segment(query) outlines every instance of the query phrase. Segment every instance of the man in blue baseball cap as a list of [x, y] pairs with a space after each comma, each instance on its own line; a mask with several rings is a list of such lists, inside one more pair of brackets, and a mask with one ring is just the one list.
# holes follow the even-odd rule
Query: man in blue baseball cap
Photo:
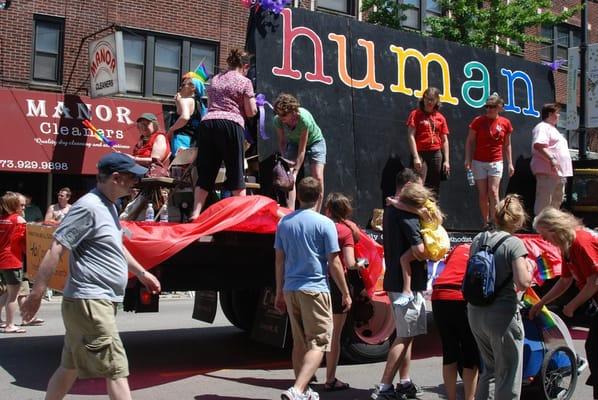
[[98, 161], [97, 187], [75, 202], [54, 233], [54, 239], [40, 266], [33, 289], [21, 308], [22, 316], [34, 316], [39, 308], [49, 280], [53, 274], [64, 249], [69, 250], [69, 274], [63, 294], [62, 313], [66, 330], [60, 366], [53, 375], [48, 384], [46, 398], [61, 399], [67, 394], [76, 379], [105, 378], [110, 398], [130, 399], [128, 360], [116, 326], [115, 317], [118, 302], [122, 303], [129, 272], [153, 293], [159, 293], [161, 288], [158, 279], [140, 265], [123, 245], [123, 233], [114, 202], [119, 198], [127, 195], [131, 189], [146, 173], [147, 169], [137, 164], [127, 155], [120, 153], [110, 153]]

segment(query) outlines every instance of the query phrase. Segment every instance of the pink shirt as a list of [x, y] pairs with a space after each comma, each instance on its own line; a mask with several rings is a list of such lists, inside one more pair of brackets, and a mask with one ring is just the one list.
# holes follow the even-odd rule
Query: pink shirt
[[532, 132], [533, 136], [531, 154], [532, 154], [531, 163], [531, 169], [534, 174], [550, 175], [555, 176], [555, 172], [552, 170], [550, 162], [542, 153], [533, 147], [537, 143], [546, 145], [549, 153], [555, 156], [560, 169], [558, 176], [568, 177], [573, 175], [572, 166], [572, 162], [568, 147], [567, 141], [561, 133], [552, 125], [543, 121], [534, 127]]
[[243, 127], [245, 126], [244, 116], [245, 117], [244, 101], [245, 95], [250, 98], [255, 96], [252, 84], [250, 80], [235, 70], [231, 70], [226, 72], [215, 75], [212, 79], [211, 84], [207, 87], [207, 91], [209, 103], [208, 112], [201, 120], [223, 119], [232, 121]]

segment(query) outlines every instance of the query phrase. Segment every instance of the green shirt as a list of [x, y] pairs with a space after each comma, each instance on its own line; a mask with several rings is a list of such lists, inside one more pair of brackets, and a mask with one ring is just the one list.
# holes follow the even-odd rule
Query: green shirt
[[301, 107], [299, 109], [299, 114], [297, 123], [294, 129], [291, 129], [280, 121], [279, 117], [275, 115], [273, 122], [275, 128], [282, 129], [289, 142], [296, 144], [299, 144], [300, 136], [307, 129], [308, 135], [307, 146], [324, 139], [320, 128], [309, 111]]

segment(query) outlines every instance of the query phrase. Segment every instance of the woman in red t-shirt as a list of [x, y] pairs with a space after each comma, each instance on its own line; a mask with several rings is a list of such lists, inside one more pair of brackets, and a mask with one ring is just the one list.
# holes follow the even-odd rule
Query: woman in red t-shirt
[[485, 106], [486, 110], [485, 114], [477, 117], [470, 123], [465, 149], [465, 169], [473, 172], [479, 195], [479, 205], [485, 229], [493, 229], [495, 210], [499, 200], [499, 193], [500, 181], [503, 174], [503, 157], [506, 158], [509, 177], [513, 176], [514, 170], [512, 162], [511, 141], [510, 136], [513, 130], [512, 126], [509, 120], [498, 114], [503, 110], [504, 100], [494, 92], [487, 100]]
[[6, 311], [6, 322], [1, 324], [4, 333], [25, 333], [24, 329], [17, 327], [14, 323], [14, 318], [18, 307], [17, 298], [22, 278], [22, 251], [24, 247], [25, 231], [24, 227], [26, 222], [20, 214], [26, 205], [24, 197], [14, 192], [6, 192], [0, 199], [0, 272], [7, 286], [7, 293], [0, 307], [4, 307]]
[[441, 339], [443, 352], [443, 379], [448, 400], [457, 400], [457, 383], [458, 364], [463, 368], [464, 395], [466, 400], [473, 400], [476, 390], [480, 360], [479, 351], [468, 320], [467, 311], [467, 304], [462, 295], [461, 288], [469, 256], [470, 244], [462, 244], [455, 247], [448, 256], [445, 262], [445, 267], [435, 280], [431, 299], [434, 319]]
[[[580, 221], [571, 214], [549, 207], [541, 211], [534, 220], [534, 228], [544, 239], [560, 248], [563, 260], [562, 273], [559, 279], [546, 295], [535, 305], [531, 309], [529, 315], [533, 319], [542, 307], [562, 295], [571, 285], [575, 280], [580, 292], [567, 304], [563, 308], [563, 314], [571, 318], [575, 310], [590, 300], [596, 306], [598, 299], [598, 233], [584, 227]], [[591, 374], [586, 383], [593, 387], [593, 398], [598, 400], [598, 313], [594, 313], [591, 318], [590, 327], [585, 346], [586, 353]]]
[[[327, 197], [324, 206], [325, 214], [334, 221], [337, 230], [340, 250], [341, 250], [341, 261], [346, 273], [347, 283], [349, 287], [354, 289], [352, 282], [358, 283], [360, 280], [359, 276], [355, 277], [355, 270], [359, 267], [356, 262], [354, 248], [355, 244], [359, 239], [359, 228], [353, 222], [348, 219], [352, 213], [352, 208], [350, 200], [344, 195], [340, 193], [330, 193]], [[347, 313], [343, 310], [342, 299], [342, 294], [332, 279], [329, 280], [333, 313], [333, 332], [330, 352], [326, 353], [326, 365], [327, 369], [326, 376], [325, 389], [331, 391], [348, 389], [349, 385], [341, 381], [336, 378], [336, 369], [340, 353], [340, 343], [341, 335], [346, 319]]]
[[447, 123], [445, 118], [438, 110], [440, 106], [439, 91], [436, 87], [429, 87], [424, 92], [419, 102], [419, 107], [411, 112], [407, 120], [408, 134], [408, 143], [412, 158], [413, 168], [421, 176], [425, 186], [433, 190], [438, 198], [442, 171], [447, 175], [450, 175], [449, 149], [448, 136], [449, 132]]
[[150, 167], [152, 163], [157, 161], [166, 166], [169, 157], [171, 153], [169, 144], [164, 133], [159, 131], [159, 125], [156, 115], [149, 113], [143, 113], [137, 120], [137, 128], [140, 135], [139, 140], [133, 151], [133, 158], [135, 162], [144, 166]]

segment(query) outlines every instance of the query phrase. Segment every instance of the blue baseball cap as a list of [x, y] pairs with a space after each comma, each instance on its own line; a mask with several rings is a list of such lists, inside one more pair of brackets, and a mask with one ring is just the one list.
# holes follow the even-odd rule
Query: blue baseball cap
[[141, 178], [147, 173], [148, 169], [138, 164], [130, 157], [122, 153], [113, 152], [102, 157], [99, 161], [97, 165], [98, 170], [101, 172], [110, 174], [114, 172], [125, 172], [133, 174], [140, 178]]

